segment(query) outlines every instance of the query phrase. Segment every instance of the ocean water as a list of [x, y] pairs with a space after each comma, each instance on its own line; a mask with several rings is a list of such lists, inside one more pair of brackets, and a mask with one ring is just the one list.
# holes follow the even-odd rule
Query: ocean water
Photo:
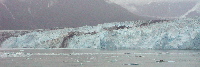
[[115, 67], [199, 67], [200, 63], [200, 50], [112, 50], [114, 51], [108, 50], [88, 49], [0, 49], [0, 67], [108, 67], [112, 66]]

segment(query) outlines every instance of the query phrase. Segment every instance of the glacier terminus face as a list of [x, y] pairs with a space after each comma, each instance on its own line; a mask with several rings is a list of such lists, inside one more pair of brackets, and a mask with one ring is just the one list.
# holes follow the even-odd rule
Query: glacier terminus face
[[82, 48], [103, 49], [107, 49], [111, 50], [120, 49], [200, 49], [200, 19], [198, 18], [184, 18], [186, 19], [168, 20], [162, 20], [140, 21], [134, 21], [116, 22], [101, 24], [100, 24], [96, 26], [86, 26], [75, 28], [68, 28], [52, 30], [48, 30], [38, 31], [36, 30], [26, 34], [13, 37], [10, 37], [5, 40], [1, 42], [1, 47], [4, 48]]

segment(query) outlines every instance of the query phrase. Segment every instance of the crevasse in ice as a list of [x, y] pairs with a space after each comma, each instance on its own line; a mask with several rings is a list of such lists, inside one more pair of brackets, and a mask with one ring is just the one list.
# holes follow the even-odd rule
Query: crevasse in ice
[[51, 30], [40, 32], [35, 31], [21, 36], [15, 37], [11, 37], [6, 40], [1, 44], [2, 48], [82, 48], [103, 49], [200, 49], [200, 19], [196, 18], [195, 19], [188, 18], [186, 19], [181, 19], [169, 21], [167, 20], [163, 20], [141, 21], [136, 21], [116, 22], [110, 23], [100, 24], [96, 26], [85, 26], [77, 28], [65, 28], [63, 29]]

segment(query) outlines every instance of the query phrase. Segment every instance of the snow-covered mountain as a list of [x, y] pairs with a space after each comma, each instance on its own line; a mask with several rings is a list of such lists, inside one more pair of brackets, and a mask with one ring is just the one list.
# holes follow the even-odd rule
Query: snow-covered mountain
[[[117, 4], [133, 13], [134, 14], [136, 14], [140, 16], [144, 16], [160, 18], [170, 18], [168, 19], [184, 18], [200, 16], [200, 11], [199, 13], [200, 8], [200, 1], [198, 0], [106, 0], [106, 2], [111, 3]], [[194, 12], [198, 13], [198, 14], [195, 15], [190, 13]]]
[[68, 28], [49, 30], [36, 30], [27, 32], [24, 34], [19, 34], [15, 36], [11, 37], [8, 37], [1, 42], [1, 48], [82, 48], [103, 49], [200, 49], [200, 18], [189, 18], [185, 19], [181, 19], [169, 21], [170, 20], [162, 20], [140, 21], [136, 21], [116, 22], [110, 23], [100, 24], [96, 26], [86, 26], [75, 28]]
[[115, 4], [109, 4], [107, 3], [103, 0], [0, 0], [0, 30], [24, 30], [43, 29], [47, 29], [55, 27], [79, 27], [87, 25], [94, 25], [101, 24], [107, 22], [119, 22], [126, 21], [145, 20], [149, 20], [154, 18], [144, 17], [143, 17], [133, 14], [120, 6]]

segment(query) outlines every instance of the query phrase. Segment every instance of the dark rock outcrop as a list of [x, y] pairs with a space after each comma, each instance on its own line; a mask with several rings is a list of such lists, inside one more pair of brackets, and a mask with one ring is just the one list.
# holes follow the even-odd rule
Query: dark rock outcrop
[[0, 32], [0, 44], [2, 44], [2, 42], [11, 37], [16, 37], [24, 35], [31, 32], [32, 31], [2, 31], [4, 32]]
[[145, 23], [143, 23], [139, 26], [141, 27], [144, 26], [148, 26], [148, 25], [156, 23], [169, 22], [171, 20], [150, 20]]
[[116, 30], [123, 29], [127, 28], [128, 29], [132, 27], [128, 27], [124, 25], [122, 26], [116, 26], [105, 28], [102, 29], [110, 31]]
[[94, 32], [90, 32], [86, 33], [76, 31], [74, 32], [69, 32], [67, 36], [63, 38], [63, 40], [59, 48], [67, 48], [69, 46], [68, 41], [75, 36], [85, 35], [88, 34], [93, 35], [99, 33], [95, 31]]

